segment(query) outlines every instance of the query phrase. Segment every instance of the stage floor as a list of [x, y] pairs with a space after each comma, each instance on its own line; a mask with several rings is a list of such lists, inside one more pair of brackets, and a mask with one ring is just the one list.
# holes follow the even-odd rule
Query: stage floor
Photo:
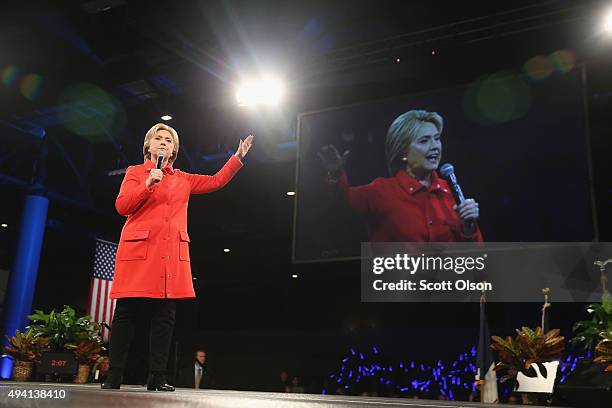
[[0, 407], [54, 407], [75, 408], [161, 407], [182, 408], [189, 407], [220, 408], [298, 408], [315, 407], [319, 408], [378, 407], [391, 408], [400, 407], [409, 408], [428, 407], [432, 408], [457, 407], [499, 407], [499, 404], [494, 405], [464, 402], [365, 397], [277, 393], [242, 391], [178, 389], [174, 392], [151, 392], [140, 386], [122, 386], [121, 390], [101, 390], [99, 384], [78, 385], [74, 384], [0, 382]]

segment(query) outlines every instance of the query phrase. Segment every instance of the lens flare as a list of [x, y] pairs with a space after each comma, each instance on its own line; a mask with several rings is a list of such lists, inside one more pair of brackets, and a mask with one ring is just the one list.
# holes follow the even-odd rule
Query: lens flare
[[567, 50], [560, 50], [551, 54], [550, 58], [554, 66], [557, 71], [563, 74], [570, 72], [575, 67], [576, 63], [576, 58], [575, 54], [571, 51]]
[[528, 77], [534, 80], [542, 80], [548, 78], [552, 73], [554, 69], [551, 59], [545, 56], [535, 56], [527, 61], [524, 65], [524, 70]]
[[2, 81], [5, 85], [9, 86], [13, 84], [18, 74], [18, 68], [13, 65], [8, 65], [1, 71], [1, 75]]
[[39, 94], [41, 89], [43, 80], [42, 76], [35, 74], [28, 74], [20, 79], [19, 87], [22, 95], [27, 99], [31, 101], [35, 100]]
[[517, 75], [506, 72], [496, 73], [478, 80], [468, 87], [463, 102], [463, 107], [467, 115], [472, 121], [482, 124], [494, 124], [508, 122], [523, 117], [528, 111], [531, 104], [531, 97], [529, 88], [525, 82]]
[[93, 142], [99, 142], [108, 141], [108, 133], [117, 134], [123, 130], [126, 120], [126, 113], [120, 102], [109, 93], [92, 84], [77, 84], [64, 91], [60, 98], [61, 108], [60, 115], [64, 127], [72, 133], [83, 137]]

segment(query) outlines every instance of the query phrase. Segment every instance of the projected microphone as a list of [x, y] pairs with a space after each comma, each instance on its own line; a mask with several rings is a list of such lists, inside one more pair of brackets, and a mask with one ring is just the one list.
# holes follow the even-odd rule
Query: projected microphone
[[458, 204], [464, 203], [465, 198], [456, 178], [453, 165], [448, 162], [440, 167], [440, 175], [449, 182], [453, 191], [453, 194]]
[[160, 150], [157, 155], [157, 164], [156, 168], [158, 169], [162, 169], [163, 162], [164, 158], [164, 151]]

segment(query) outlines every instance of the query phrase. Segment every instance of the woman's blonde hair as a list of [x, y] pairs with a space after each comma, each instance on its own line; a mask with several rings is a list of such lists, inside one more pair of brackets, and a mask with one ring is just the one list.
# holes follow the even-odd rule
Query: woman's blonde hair
[[169, 163], [173, 163], [176, 159], [178, 154], [179, 146], [179, 139], [177, 131], [173, 128], [165, 124], [161, 123], [157, 123], [150, 128], [147, 132], [145, 136], [143, 147], [143, 155], [145, 159], [151, 159], [151, 154], [149, 150], [150, 144], [150, 140], [156, 135], [159, 130], [164, 130], [168, 131], [171, 135], [173, 140], [174, 145], [174, 149], [169, 159]]
[[421, 110], [411, 110], [400, 115], [395, 119], [389, 128], [386, 137], [386, 145], [385, 150], [388, 166], [392, 176], [394, 176], [398, 169], [404, 167], [397, 162], [406, 151], [408, 147], [415, 139], [419, 131], [423, 124], [428, 123], [434, 124], [440, 134], [443, 129], [443, 119], [438, 113]]

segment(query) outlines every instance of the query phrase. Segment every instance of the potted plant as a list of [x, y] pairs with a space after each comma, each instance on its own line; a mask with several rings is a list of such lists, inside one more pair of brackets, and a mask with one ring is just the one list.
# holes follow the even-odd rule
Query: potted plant
[[29, 329], [23, 333], [16, 329], [15, 336], [6, 336], [9, 344], [8, 346], [3, 346], [4, 354], [10, 357], [14, 360], [13, 369], [13, 379], [16, 381], [28, 381], [32, 373], [34, 364], [40, 361], [41, 353], [49, 349], [49, 339], [42, 336], [36, 336], [33, 330]]
[[[543, 363], [558, 360], [564, 349], [564, 337], [559, 335], [560, 329], [554, 329], [546, 333], [543, 333], [542, 328], [538, 327], [534, 330], [527, 327], [522, 327], [521, 330], [516, 330], [517, 334], [515, 338], [509, 336], [505, 339], [497, 336], [492, 336], [494, 343], [489, 346], [497, 352], [499, 361], [495, 367], [495, 371], [506, 371], [506, 375], [503, 376], [500, 381], [503, 382], [510, 380], [515, 380], [519, 372], [529, 377], [536, 377], [537, 373], [533, 366], [534, 364], [538, 366], [540, 372], [545, 378], [547, 375], [547, 371]], [[536, 396], [532, 394], [523, 394], [523, 403], [530, 404], [537, 400]]]
[[87, 383], [92, 366], [100, 356], [100, 352], [105, 349], [100, 335], [100, 329], [98, 324], [94, 323], [91, 329], [77, 334], [77, 340], [73, 343], [66, 343], [65, 348], [72, 351], [78, 363], [78, 368], [77, 375], [74, 382], [82, 384]]
[[608, 331], [600, 333], [600, 337], [604, 338], [596, 345], [595, 351], [599, 354], [594, 360], [594, 362], [607, 364], [604, 370], [606, 372], [612, 372], [612, 329]]
[[[71, 360], [76, 362], [75, 353], [66, 348], [66, 344], [78, 345], [81, 341], [90, 342], [96, 342], [95, 337], [99, 337], [99, 324], [92, 321], [90, 316], [77, 317], [75, 310], [69, 306], [65, 305], [62, 311], [58, 313], [54, 310], [48, 313], [41, 310], [35, 310], [34, 314], [29, 316], [31, 323], [28, 327], [33, 331], [35, 336], [43, 336], [49, 338], [49, 352], [54, 354], [43, 360], [49, 362], [63, 359], [67, 361]], [[74, 366], [74, 370], [69, 373], [64, 369], [61, 373], [52, 372], [53, 368], [45, 364], [45, 374], [55, 376], [74, 375], [78, 373], [77, 362]], [[82, 368], [81, 371], [87, 370], [87, 368]]]
[[50, 347], [52, 351], [63, 351], [65, 343], [72, 343], [78, 340], [81, 333], [91, 331], [97, 323], [93, 322], [90, 316], [84, 316], [77, 319], [75, 310], [70, 307], [65, 305], [63, 310], [59, 313], [54, 310], [47, 314], [41, 310], [35, 310], [35, 313], [29, 316], [31, 323], [28, 327], [33, 331], [35, 336], [42, 336], [50, 339]]
[[582, 345], [585, 351], [592, 353], [595, 347], [601, 340], [600, 334], [612, 330], [612, 295], [607, 291], [603, 294], [601, 303], [590, 304], [586, 306], [586, 311], [591, 317], [590, 319], [577, 322], [573, 325], [573, 330], [576, 334], [569, 342], [574, 345]]

